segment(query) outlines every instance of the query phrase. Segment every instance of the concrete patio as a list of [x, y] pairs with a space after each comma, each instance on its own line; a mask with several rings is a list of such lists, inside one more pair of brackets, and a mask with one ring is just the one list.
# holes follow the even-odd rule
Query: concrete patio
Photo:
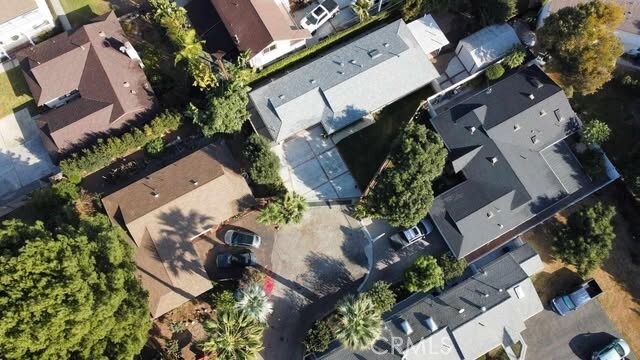
[[316, 126], [299, 133], [278, 145], [274, 146], [273, 151], [279, 156], [281, 163], [280, 175], [287, 189], [303, 195], [307, 200], [312, 201], [347, 199], [353, 199], [359, 197], [361, 192], [335, 146], [334, 142], [329, 138], [322, 138], [323, 130], [321, 126]]
[[0, 120], [0, 206], [4, 207], [9, 203], [27, 193], [40, 186], [40, 179], [57, 171], [40, 139], [38, 130], [28, 110], [24, 109], [19, 111], [6, 116]]

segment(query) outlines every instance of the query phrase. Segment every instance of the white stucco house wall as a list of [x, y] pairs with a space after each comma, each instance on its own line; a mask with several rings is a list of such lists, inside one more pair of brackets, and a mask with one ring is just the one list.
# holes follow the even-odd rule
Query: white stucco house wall
[[37, 37], [55, 27], [55, 21], [47, 5], [46, 0], [0, 0], [0, 58], [5, 57], [9, 57], [9, 51], [27, 43], [35, 44], [34, 42]]

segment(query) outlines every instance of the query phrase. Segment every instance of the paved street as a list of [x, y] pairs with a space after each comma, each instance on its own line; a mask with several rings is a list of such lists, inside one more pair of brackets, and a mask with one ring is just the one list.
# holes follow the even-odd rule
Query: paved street
[[[558, 315], [547, 309], [525, 322], [527, 328], [522, 334], [525, 342], [528, 346], [527, 359], [568, 360], [573, 359], [590, 360], [593, 352], [599, 350], [620, 335], [616, 330], [597, 300], [588, 303], [578, 310], [564, 317]], [[632, 354], [629, 359], [633, 360], [638, 358]]]

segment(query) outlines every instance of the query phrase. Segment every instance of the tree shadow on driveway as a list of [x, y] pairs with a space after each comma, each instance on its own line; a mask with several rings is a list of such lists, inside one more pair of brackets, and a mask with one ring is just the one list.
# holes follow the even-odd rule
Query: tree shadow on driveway
[[616, 337], [605, 332], [601, 332], [597, 333], [584, 333], [576, 336], [570, 341], [569, 345], [574, 354], [579, 358], [583, 360], [590, 360], [593, 353], [602, 349], [616, 339]]

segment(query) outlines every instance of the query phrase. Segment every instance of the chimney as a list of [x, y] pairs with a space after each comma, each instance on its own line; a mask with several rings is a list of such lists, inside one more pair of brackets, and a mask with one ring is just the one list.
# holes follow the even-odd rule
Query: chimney
[[493, 166], [494, 165], [498, 162], [498, 158], [494, 156], [494, 157], [491, 158], [491, 162]]

